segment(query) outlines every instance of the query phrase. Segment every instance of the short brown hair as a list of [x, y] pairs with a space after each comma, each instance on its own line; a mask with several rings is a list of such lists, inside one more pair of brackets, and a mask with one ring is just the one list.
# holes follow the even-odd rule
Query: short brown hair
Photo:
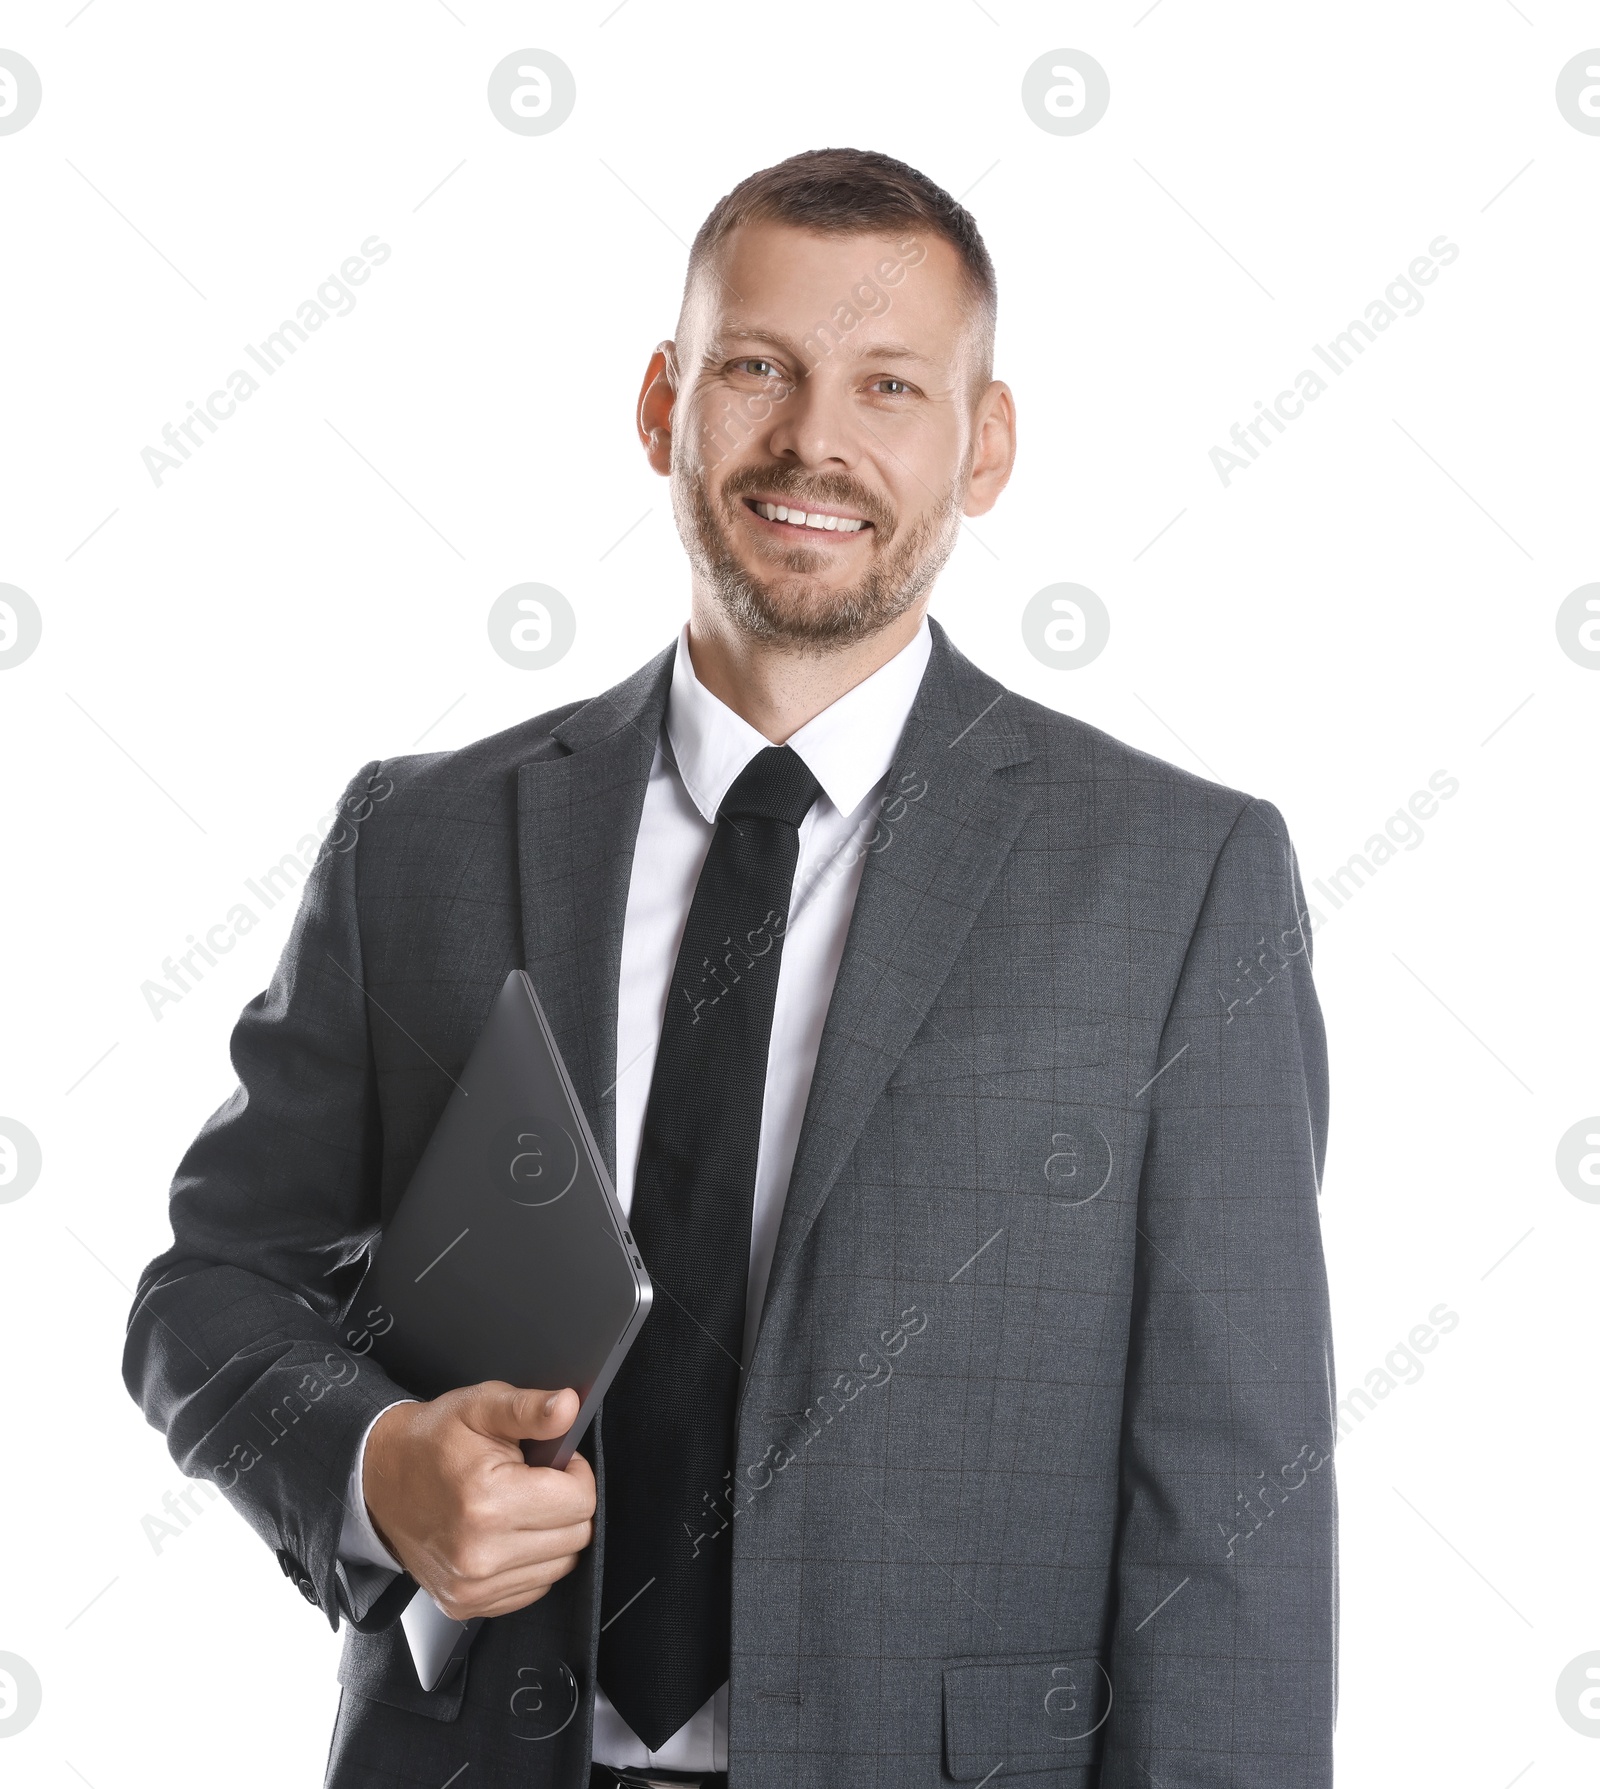
[[751, 221], [777, 222], [820, 233], [882, 233], [919, 227], [944, 239], [958, 253], [972, 299], [980, 311], [979, 350], [987, 379], [997, 305], [997, 285], [993, 264], [973, 216], [955, 199], [919, 170], [880, 152], [847, 148], [826, 148], [802, 152], [748, 176], [717, 202], [701, 225], [692, 244], [685, 281], [685, 299], [695, 277], [735, 228]]

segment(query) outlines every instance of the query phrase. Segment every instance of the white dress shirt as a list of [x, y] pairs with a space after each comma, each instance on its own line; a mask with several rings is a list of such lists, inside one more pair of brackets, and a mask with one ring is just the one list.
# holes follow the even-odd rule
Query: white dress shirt
[[[926, 620], [898, 654], [799, 729], [786, 742], [803, 760], [823, 790], [800, 827], [798, 859], [776, 990], [754, 1189], [744, 1340], [745, 1365], [752, 1351], [820, 1041], [885, 780], [932, 647]], [[657, 745], [637, 834], [623, 933], [618, 1006], [616, 1112], [616, 1193], [625, 1212], [630, 1210], [643, 1122], [671, 977], [698, 878], [714, 834], [717, 810], [737, 776], [771, 742], [714, 696], [694, 675], [686, 626], [679, 635], [661, 742]], [[718, 1771], [727, 1769], [728, 1687], [726, 1683], [655, 1752], [639, 1741], [597, 1686], [593, 1746], [594, 1761], [619, 1766]], [[365, 1435], [350, 1477], [339, 1557], [357, 1614], [363, 1613], [400, 1567], [373, 1530], [361, 1488]]]

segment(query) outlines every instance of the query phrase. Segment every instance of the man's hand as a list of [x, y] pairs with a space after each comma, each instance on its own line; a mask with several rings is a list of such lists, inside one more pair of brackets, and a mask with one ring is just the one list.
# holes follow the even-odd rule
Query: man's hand
[[490, 1380], [425, 1402], [401, 1403], [384, 1412], [371, 1429], [363, 1461], [363, 1489], [369, 1513], [384, 1543], [446, 1614], [460, 1621], [508, 1613], [544, 1597], [550, 1585], [573, 1570], [592, 1537], [596, 1495], [592, 1469], [580, 1453], [562, 1470], [526, 1465], [518, 1441], [560, 1437], [576, 1419], [580, 1399], [573, 1388], [549, 1393]]

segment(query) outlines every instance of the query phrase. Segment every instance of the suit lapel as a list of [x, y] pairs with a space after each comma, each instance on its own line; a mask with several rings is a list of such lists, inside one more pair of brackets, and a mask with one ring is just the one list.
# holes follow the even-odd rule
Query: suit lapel
[[[974, 921], [1032, 806], [1028, 792], [995, 773], [1032, 755], [1005, 688], [958, 654], [939, 625], [932, 622], [934, 649], [896, 754], [878, 845], [867, 857], [825, 1026], [779, 1232], [766, 1297], [767, 1308], [831, 1190], [875, 1102], [954, 967]], [[923, 789], [900, 813], [893, 793]]]
[[625, 681], [582, 706], [551, 731], [565, 755], [527, 761], [518, 770], [518, 848], [524, 964], [535, 988], [609, 1170], [615, 1180], [615, 1103], [617, 1015], [623, 929], [633, 855], [642, 808], [671, 678], [674, 648], [669, 647]]

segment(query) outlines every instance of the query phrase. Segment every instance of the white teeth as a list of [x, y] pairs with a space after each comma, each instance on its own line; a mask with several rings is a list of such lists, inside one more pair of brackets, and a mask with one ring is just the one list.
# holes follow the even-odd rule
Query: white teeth
[[819, 530], [853, 533], [859, 531], [865, 525], [863, 521], [818, 513], [809, 514], [804, 511], [766, 502], [756, 504], [757, 512], [766, 519]]

